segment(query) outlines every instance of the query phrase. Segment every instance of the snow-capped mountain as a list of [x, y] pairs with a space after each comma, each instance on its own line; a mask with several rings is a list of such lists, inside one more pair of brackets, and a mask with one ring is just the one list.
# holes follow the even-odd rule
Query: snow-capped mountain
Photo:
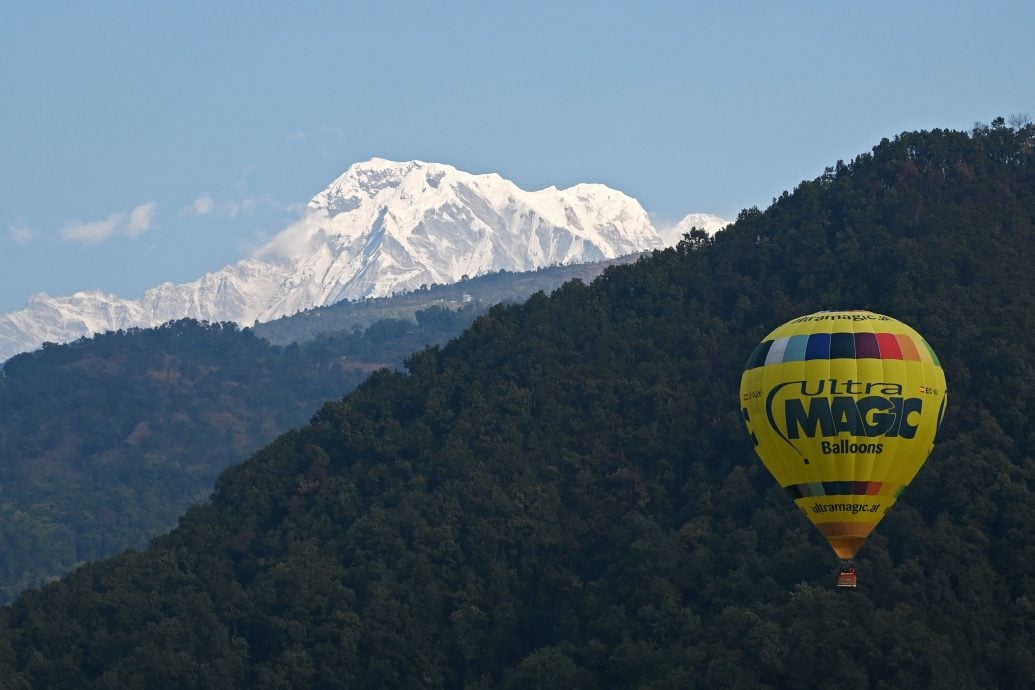
[[62, 342], [108, 330], [152, 326], [184, 317], [249, 325], [346, 299], [383, 296], [436, 283], [447, 283], [501, 269], [518, 272], [549, 265], [596, 261], [675, 244], [661, 237], [636, 199], [597, 183], [527, 192], [496, 174], [470, 174], [444, 164], [372, 160], [354, 165], [310, 201], [300, 220], [277, 235], [251, 257], [185, 284], [164, 283], [134, 301], [98, 291], [79, 292], [67, 298], [35, 294], [23, 310], [0, 315], [0, 361], [48, 342]]
[[710, 235], [728, 226], [731, 222], [715, 215], [704, 213], [691, 213], [686, 216], [676, 225], [658, 230], [665, 246], [674, 246], [682, 239], [683, 235], [695, 227], [706, 232]]

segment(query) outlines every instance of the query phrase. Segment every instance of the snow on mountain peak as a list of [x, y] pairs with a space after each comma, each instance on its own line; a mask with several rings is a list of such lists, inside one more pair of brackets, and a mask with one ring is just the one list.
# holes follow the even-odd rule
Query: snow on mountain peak
[[712, 214], [702, 213], [690, 213], [673, 226], [659, 228], [658, 232], [666, 246], [673, 246], [683, 239], [683, 235], [695, 227], [711, 235], [724, 228], [732, 222]]
[[420, 189], [437, 188], [443, 177], [459, 172], [453, 167], [443, 164], [427, 163], [420, 161], [395, 162], [379, 158], [373, 158], [367, 161], [354, 164], [309, 202], [308, 209], [317, 212], [321, 211], [331, 216], [356, 210], [367, 199], [387, 199], [400, 196], [411, 196]]
[[32, 296], [23, 310], [0, 315], [0, 361], [48, 341], [63, 342], [104, 330], [155, 326], [169, 320], [186, 317], [248, 325], [343, 300], [383, 296], [428, 284], [456, 282], [462, 278], [499, 270], [524, 271], [550, 265], [596, 261], [674, 244], [685, 230], [670, 242], [658, 234], [641, 205], [632, 197], [600, 184], [579, 184], [562, 190], [552, 186], [529, 192], [497, 174], [469, 174], [447, 164], [374, 159], [354, 164], [310, 201], [301, 217], [250, 257], [184, 285], [165, 283], [147, 291], [140, 300], [127, 300], [98, 291], [76, 293], [69, 297]]

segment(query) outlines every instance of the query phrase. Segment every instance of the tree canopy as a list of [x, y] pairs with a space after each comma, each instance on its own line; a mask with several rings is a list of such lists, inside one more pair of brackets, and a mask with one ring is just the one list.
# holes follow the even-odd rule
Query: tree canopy
[[53, 345], [8, 360], [0, 377], [0, 603], [8, 603], [19, 591], [65, 574], [78, 564], [145, 544], [150, 537], [170, 529], [189, 504], [206, 500], [220, 471], [242, 460], [286, 430], [305, 423], [324, 400], [344, 395], [376, 368], [401, 366], [406, 356], [426, 344], [444, 342], [467, 326], [479, 310], [470, 308], [455, 311], [436, 308], [416, 312], [416, 321], [382, 320], [364, 329], [325, 334], [301, 347], [275, 347], [232, 324], [206, 324], [186, 319], [159, 327], [109, 333], [65, 345]]

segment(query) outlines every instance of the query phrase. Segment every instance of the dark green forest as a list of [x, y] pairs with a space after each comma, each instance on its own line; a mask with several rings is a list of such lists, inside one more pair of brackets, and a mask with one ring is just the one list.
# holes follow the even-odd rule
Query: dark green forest
[[468, 326], [479, 310], [471, 307], [454, 311], [437, 308], [416, 312], [414, 321], [382, 320], [364, 329], [325, 334], [302, 346], [276, 347], [231, 324], [201, 324], [187, 319], [157, 328], [114, 332], [14, 357], [5, 363], [0, 380], [0, 604], [10, 602], [19, 591], [68, 573], [77, 564], [107, 556], [129, 547], [143, 547], [149, 538], [172, 528], [189, 504], [207, 499], [218, 474], [230, 464], [239, 462], [289, 428], [305, 424], [323, 401], [344, 395], [379, 367], [400, 367], [407, 355], [427, 344], [444, 342]]
[[[308, 426], [292, 430], [219, 477], [211, 502], [191, 507], [175, 528], [145, 549], [86, 565], [61, 581], [24, 594], [0, 613], [0, 687], [127, 688], [171, 687], [718, 688], [1028, 688], [1035, 685], [1035, 422], [1035, 376], [1031, 355], [1035, 325], [1035, 127], [1010, 128], [999, 118], [970, 132], [939, 130], [904, 133], [782, 195], [766, 210], [749, 209], [714, 239], [694, 231], [678, 247], [514, 306], [494, 307], [458, 339], [411, 356], [406, 373], [378, 371], [343, 400], [325, 404]], [[737, 412], [740, 370], [755, 344], [773, 327], [798, 314], [859, 307], [894, 316], [917, 328], [937, 352], [948, 377], [950, 405], [932, 458], [859, 554], [860, 589], [835, 591], [836, 557], [757, 461]]]

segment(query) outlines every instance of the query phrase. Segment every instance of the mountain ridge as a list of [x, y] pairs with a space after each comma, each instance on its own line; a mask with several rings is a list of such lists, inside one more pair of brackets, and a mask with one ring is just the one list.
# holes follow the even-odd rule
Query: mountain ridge
[[657, 248], [666, 244], [637, 200], [603, 185], [584, 183], [564, 189], [553, 187], [528, 192], [495, 173], [475, 175], [442, 163], [396, 162], [376, 158], [353, 165], [309, 201], [303, 216], [249, 257], [184, 284], [163, 283], [146, 291], [140, 299], [129, 299], [97, 290], [80, 291], [66, 297], [34, 294], [22, 310], [0, 314], [0, 361], [48, 342], [65, 342], [104, 331], [153, 326], [186, 317], [212, 322], [232, 321], [244, 327], [346, 299], [384, 296], [499, 270], [526, 271], [550, 265], [592, 262]]
[[391, 296], [352, 301], [345, 300], [254, 325], [250, 330], [272, 343], [285, 345], [294, 342], [304, 342], [327, 332], [344, 331], [361, 328], [381, 319], [399, 319], [412, 321], [417, 311], [436, 307], [454, 310], [469, 304], [478, 305], [483, 311], [496, 304], [520, 302], [536, 292], [550, 293], [566, 282], [577, 279], [588, 284], [611, 266], [634, 262], [646, 254], [632, 254], [607, 261], [548, 267], [517, 273], [501, 270], [456, 283], [431, 285], [426, 288]]

